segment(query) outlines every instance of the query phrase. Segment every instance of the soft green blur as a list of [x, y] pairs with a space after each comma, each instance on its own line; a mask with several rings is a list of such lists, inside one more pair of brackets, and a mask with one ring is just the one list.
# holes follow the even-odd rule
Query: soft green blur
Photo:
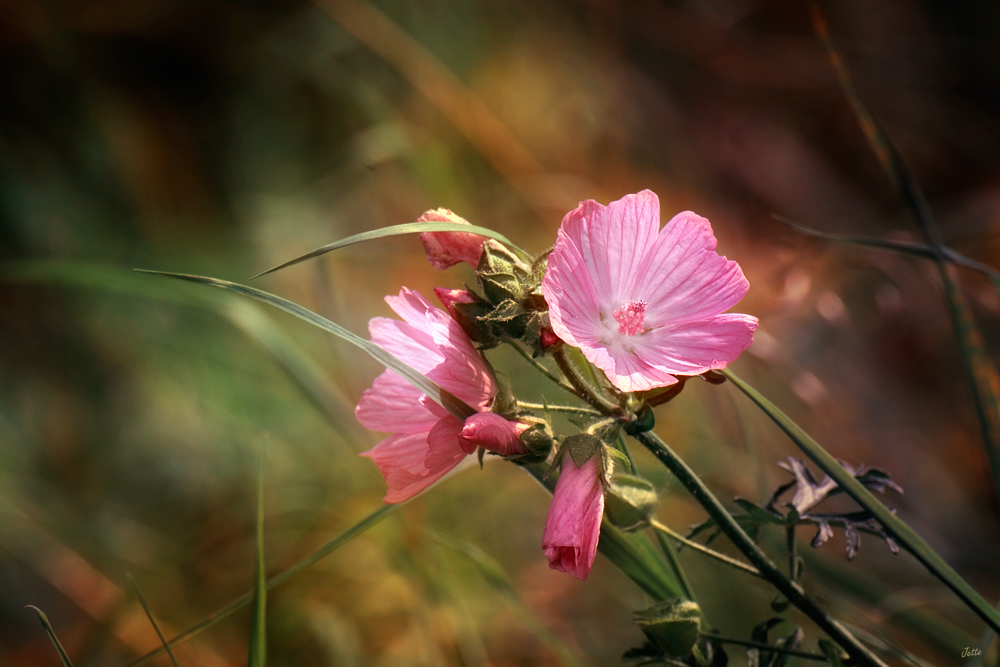
[[[276, 573], [380, 507], [384, 484], [372, 461], [355, 456], [380, 441], [353, 421], [353, 403], [382, 369], [355, 349], [299, 321], [232, 296], [131, 272], [132, 267], [200, 274], [236, 281], [357, 231], [413, 221], [427, 208], [446, 207], [536, 253], [552, 246], [561, 217], [582, 199], [610, 200], [649, 187], [659, 194], [664, 220], [687, 208], [711, 219], [722, 253], [740, 262], [752, 288], [738, 309], [761, 318], [755, 345], [733, 366], [839, 459], [887, 468], [907, 492], [885, 500], [987, 599], [1000, 599], [1000, 524], [979, 432], [934, 266], [921, 260], [805, 238], [769, 217], [773, 212], [825, 231], [922, 240], [867, 147], [812, 30], [807, 7], [754, 0], [489, 2], [469, 0], [410, 2], [45, 2], [13, 0], [0, 9], [0, 665], [52, 665], [58, 658], [29, 603], [43, 609], [75, 665], [120, 665], [160, 643], [124, 578], [133, 572], [168, 638], [250, 589], [254, 578], [256, 453], [266, 442], [265, 527], [267, 570]], [[621, 653], [643, 641], [630, 616], [649, 600], [600, 556], [587, 583], [550, 570], [539, 547], [549, 495], [511, 464], [462, 471], [268, 596], [268, 665], [550, 665], [565, 649], [589, 665], [618, 664]], [[949, 245], [986, 264], [1000, 266], [1000, 84], [1000, 16], [988, 5], [830, 4], [826, 17], [860, 89], [921, 178]], [[839, 619], [942, 665], [979, 640], [982, 624], [913, 560], [865, 534], [856, 560], [845, 562], [842, 533], [814, 551], [804, 528], [805, 583]], [[733, 388], [692, 381], [678, 399], [657, 410], [657, 429], [726, 502], [739, 495], [761, 503], [788, 475], [775, 464], [798, 451]], [[381, 299], [404, 285], [424, 293], [474, 280], [468, 266], [439, 273], [428, 264], [415, 237], [352, 246], [254, 282], [364, 335], [368, 318], [392, 314]], [[742, 639], [771, 615], [772, 590], [738, 572], [682, 549], [679, 556], [714, 629]], [[183, 666], [245, 664], [251, 624], [248, 608], [175, 652]], [[664, 491], [659, 520], [682, 533], [706, 516], [650, 457], [635, 451], [641, 470]], [[962, 285], [995, 358], [1000, 332], [1000, 293], [979, 275], [962, 272]], [[562, 402], [566, 397], [509, 350], [488, 353], [524, 400]], [[475, 562], [434, 535], [466, 541], [504, 568], [517, 598], [497, 590]], [[803, 624], [809, 651], [818, 637], [810, 623], [788, 610], [771, 637]], [[764, 531], [762, 544], [783, 563], [784, 535]], [[721, 537], [712, 546], [735, 556]]]

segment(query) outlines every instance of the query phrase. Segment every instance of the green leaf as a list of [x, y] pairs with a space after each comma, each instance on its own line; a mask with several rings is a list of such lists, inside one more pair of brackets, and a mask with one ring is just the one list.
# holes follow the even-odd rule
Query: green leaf
[[72, 667], [72, 664], [63, 647], [57, 637], [46, 615], [38, 608], [32, 605], [28, 605], [25, 607], [35, 610], [42, 624], [49, 636], [59, 655], [63, 665], [66, 667]]
[[[374, 526], [406, 504], [404, 503], [384, 505], [347, 530], [314, 551], [291, 567], [267, 580], [266, 588], [270, 590], [290, 579]], [[169, 642], [169, 647], [175, 647], [191, 639], [251, 603], [254, 598], [254, 591], [249, 591], [204, 619], [181, 632]], [[164, 649], [160, 648], [152, 651], [129, 662], [125, 667], [134, 667], [164, 654]]]
[[584, 663], [579, 659], [554, 635], [540, 622], [520, 598], [514, 585], [509, 576], [498, 562], [476, 546], [466, 541], [442, 534], [431, 532], [429, 537], [439, 544], [457, 551], [471, 560], [492, 588], [502, 595], [510, 607], [532, 633], [553, 652], [561, 663], [570, 667], [585, 667]]
[[159, 638], [164, 649], [170, 658], [175, 667], [180, 667], [179, 664], [154, 617], [152, 610], [149, 604], [131, 573], [127, 573], [126, 577], [149, 620]]
[[321, 247], [294, 259], [267, 270], [252, 277], [251, 280], [277, 271], [341, 248], [368, 241], [402, 235], [430, 232], [461, 232], [475, 234], [496, 240], [506, 245], [526, 258], [527, 253], [515, 245], [504, 236], [488, 228], [472, 225], [444, 222], [415, 222], [386, 227], [357, 234]]
[[248, 667], [265, 667], [266, 661], [266, 606], [267, 592], [265, 562], [264, 523], [264, 502], [263, 498], [265, 461], [266, 446], [262, 444], [258, 457], [257, 474], [256, 538], [255, 581], [253, 600], [252, 622], [250, 636], [248, 658]]
[[919, 535], [893, 513], [832, 456], [786, 415], [766, 398], [727, 369], [722, 371], [728, 379], [769, 416], [816, 465], [837, 482], [844, 491], [878, 520], [887, 532], [915, 556], [924, 566], [957, 594], [959, 598], [994, 629], [1000, 631], [1000, 614], [952, 569]]
[[168, 277], [216, 287], [254, 299], [298, 317], [347, 341], [362, 349], [375, 359], [395, 372], [458, 418], [462, 420], [475, 413], [474, 409], [452, 394], [448, 392], [395, 356], [370, 341], [363, 338], [308, 309], [278, 296], [250, 287], [209, 277], [135, 269], [141, 273]]

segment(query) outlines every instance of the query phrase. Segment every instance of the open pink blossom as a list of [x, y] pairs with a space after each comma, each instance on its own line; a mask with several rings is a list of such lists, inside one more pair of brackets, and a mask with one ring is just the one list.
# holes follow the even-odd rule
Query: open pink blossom
[[367, 428], [392, 434], [370, 450], [362, 453], [375, 461], [387, 483], [386, 503], [395, 503], [408, 499], [434, 483], [480, 446], [503, 455], [526, 453], [518, 437], [529, 427], [487, 412], [497, 392], [496, 382], [490, 370], [460, 326], [442, 310], [435, 308], [419, 293], [403, 288], [397, 296], [386, 296], [386, 302], [404, 321], [374, 317], [369, 323], [371, 340], [479, 411], [464, 421], [457, 418], [390, 369], [383, 372], [362, 395], [355, 412], [359, 422]]
[[[476, 234], [460, 232], [426, 232], [418, 235], [429, 261], [435, 269], [443, 270], [462, 262], [468, 263], [474, 267], [478, 265], [486, 238]], [[441, 208], [427, 211], [418, 218], [417, 222], [450, 222], [466, 225], [471, 223], [447, 209]]]
[[569, 452], [565, 451], [562, 455], [560, 473], [549, 510], [543, 534], [542, 546], [552, 569], [564, 571], [581, 580], [586, 579], [595, 559], [604, 507], [604, 492], [601, 480], [600, 454], [593, 456], [578, 469]]
[[676, 383], [676, 375], [692, 375], [723, 368], [751, 344], [758, 320], [745, 314], [723, 314], [747, 293], [749, 285], [737, 263], [715, 253], [717, 243], [708, 220], [691, 212], [680, 212], [661, 231], [658, 197], [646, 189], [605, 206], [588, 199], [564, 217], [541, 289], [548, 304], [552, 330], [567, 344], [580, 348], [587, 359], [604, 371], [611, 382], [622, 391], [640, 391]]

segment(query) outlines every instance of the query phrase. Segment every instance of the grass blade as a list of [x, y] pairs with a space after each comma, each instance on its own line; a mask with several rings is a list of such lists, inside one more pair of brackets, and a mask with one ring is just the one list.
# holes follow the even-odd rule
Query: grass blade
[[248, 661], [248, 667], [265, 667], [266, 661], [266, 606], [267, 590], [265, 569], [264, 510], [263, 490], [264, 486], [264, 467], [266, 446], [262, 444], [258, 457], [257, 474], [256, 540], [255, 578], [255, 586], [253, 598], [253, 608]]
[[895, 539], [905, 547], [933, 574], [956, 593], [961, 600], [995, 630], [1000, 630], [1000, 614], [967, 583], [915, 532], [908, 525], [898, 518], [833, 457], [776, 406], [729, 370], [720, 371], [772, 419], [813, 462], [838, 483], [842, 489], [862, 507], [870, 512]]
[[475, 234], [496, 240], [504, 244], [524, 257], [528, 256], [526, 252], [515, 245], [504, 236], [488, 228], [472, 225], [444, 222], [415, 222], [386, 227], [357, 234], [323, 246], [312, 251], [253, 276], [252, 280], [344, 247], [368, 241], [402, 235], [430, 232], [462, 232]]
[[178, 662], [167, 642], [158, 623], [156, 621], [149, 604], [131, 573], [127, 573], [126, 577], [149, 620], [161, 642], [161, 644], [173, 663], [174, 667], [180, 667]]
[[352, 402], [318, 370], [319, 366], [259, 307], [249, 302], [234, 301], [221, 292], [213, 292], [180, 282], [151, 281], [131, 270], [97, 264], [51, 260], [29, 260], [4, 264], [1, 280], [65, 286], [101, 291], [106, 293], [150, 299], [179, 306], [199, 308], [221, 316], [264, 349], [339, 434], [346, 435], [343, 424], [353, 420], [353, 412], [342, 407]]
[[[866, 137], [888, 177], [899, 190], [929, 242], [938, 266], [952, 323], [957, 336], [964, 369], [972, 394], [992, 475], [995, 497], [1000, 505], [1000, 377], [985, 347], [982, 335], [949, 268], [942, 238], [926, 197], [897, 147], [891, 142], [868, 109], [842, 59], [833, 46], [825, 20], [818, 6], [814, 4], [812, 10], [815, 31], [827, 51], [841, 86], [851, 105]], [[1000, 289], [1000, 281], [991, 275], [991, 281]]]
[[347, 341], [362, 349], [375, 359], [401, 376], [422, 392], [434, 400], [458, 418], [463, 420], [476, 412], [474, 409], [384, 349], [304, 307], [267, 292], [239, 284], [208, 277], [135, 269], [139, 272], [173, 278], [216, 287], [254, 299], [298, 317]]
[[38, 608], [32, 605], [27, 605], [26, 608], [34, 609], [37, 614], [41, 623], [45, 629], [57, 651], [64, 667], [72, 667], [72, 664], [66, 652], [57, 637], [46, 615]]
[[560, 663], [569, 667], [585, 667], [585, 663], [579, 659], [554, 635], [538, 620], [522, 601], [508, 575], [496, 561], [478, 547], [468, 542], [449, 536], [431, 532], [429, 537], [439, 544], [459, 552], [471, 560], [492, 588], [500, 594], [523, 623], [557, 658]]
[[982, 273], [987, 276], [996, 287], [1000, 290], [1000, 271], [988, 265], [968, 257], [949, 247], [934, 248], [928, 245], [917, 243], [823, 232], [781, 216], [772, 214], [772, 218], [806, 235], [830, 241], [850, 244], [936, 260], [942, 256], [949, 262]]
[[[267, 579], [266, 588], [270, 590], [290, 579], [377, 524], [406, 504], [405, 502], [391, 505], [384, 505], [347, 530], [314, 551], [284, 571]], [[190, 626], [167, 643], [171, 648], [175, 647], [191, 639], [251, 603], [254, 598], [254, 591], [249, 591], [194, 625]], [[161, 648], [150, 652], [127, 663], [125, 667], [134, 667], [164, 654], [165, 650]]]

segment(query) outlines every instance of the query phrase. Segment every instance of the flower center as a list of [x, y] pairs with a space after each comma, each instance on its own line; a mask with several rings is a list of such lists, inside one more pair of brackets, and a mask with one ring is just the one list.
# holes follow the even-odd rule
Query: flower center
[[643, 300], [631, 301], [612, 313], [614, 318], [619, 324], [619, 333], [625, 335], [634, 336], [643, 332], [643, 324], [647, 306], [647, 302]]

